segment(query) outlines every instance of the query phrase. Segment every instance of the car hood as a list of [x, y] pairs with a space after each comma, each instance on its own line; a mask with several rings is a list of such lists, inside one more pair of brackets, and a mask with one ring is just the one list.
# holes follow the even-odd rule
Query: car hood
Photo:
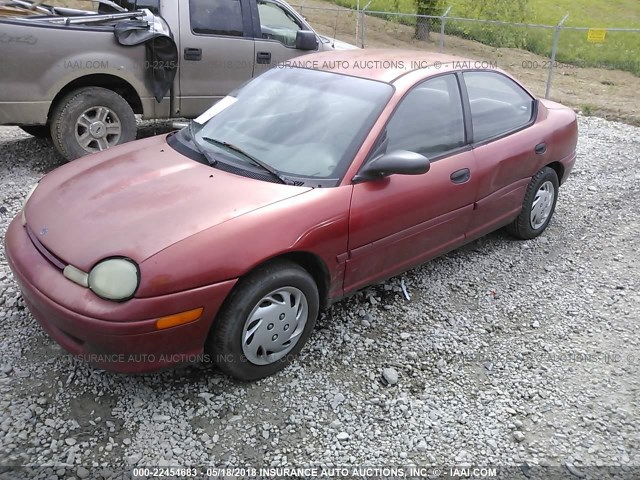
[[127, 144], [71, 162], [45, 176], [28, 202], [25, 211], [28, 226], [40, 242], [52, 253], [63, 261], [88, 272], [97, 261], [112, 256], [125, 256], [141, 262], [180, 240], [249, 212], [305, 192], [311, 188], [284, 185], [251, 179], [218, 170], [185, 157], [167, 145], [165, 135]]

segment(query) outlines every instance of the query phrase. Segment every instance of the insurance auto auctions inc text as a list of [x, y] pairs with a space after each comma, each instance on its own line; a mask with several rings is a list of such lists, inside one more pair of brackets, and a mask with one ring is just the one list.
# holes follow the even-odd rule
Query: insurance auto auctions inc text
[[372, 69], [376, 70], [412, 70], [432, 67], [438, 69], [445, 67], [459, 70], [474, 69], [495, 69], [499, 67], [497, 61], [475, 60], [457, 60], [445, 63], [438, 61], [430, 61], [418, 59], [409, 61], [401, 60], [357, 60], [353, 61], [343, 60], [306, 60], [303, 58], [297, 58], [276, 64], [276, 68], [300, 68], [330, 70], [341, 69], [345, 70], [349, 69], [356, 70], [368, 70]]
[[436, 478], [442, 475], [453, 477], [497, 477], [497, 468], [484, 467], [454, 468], [422, 467], [418, 466], [396, 467], [363, 467], [277, 467], [255, 468], [207, 468], [207, 475], [215, 477], [231, 477], [268, 479], [269, 478], [310, 478], [314, 477], [321, 478], [364, 478], [368, 479], [377, 478]]

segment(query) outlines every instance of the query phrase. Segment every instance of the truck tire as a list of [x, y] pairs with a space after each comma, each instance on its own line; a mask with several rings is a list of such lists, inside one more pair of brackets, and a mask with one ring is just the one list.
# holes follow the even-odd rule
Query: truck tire
[[50, 129], [48, 125], [30, 125], [28, 126], [19, 126], [19, 128], [28, 134], [37, 138], [50, 139]]
[[70, 92], [55, 105], [50, 119], [51, 137], [56, 148], [66, 160], [73, 160], [90, 153], [98, 152], [119, 144], [134, 140], [136, 136], [136, 121], [134, 112], [126, 100], [113, 91], [99, 87], [85, 87]]

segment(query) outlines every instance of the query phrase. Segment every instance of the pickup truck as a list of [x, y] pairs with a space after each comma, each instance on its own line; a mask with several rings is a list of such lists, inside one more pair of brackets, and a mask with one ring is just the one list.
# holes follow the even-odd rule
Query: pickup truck
[[318, 35], [292, 7], [282, 0], [101, 0], [100, 8], [94, 12], [34, 4], [34, 14], [0, 18], [0, 125], [15, 125], [35, 136], [50, 137], [59, 152], [69, 160], [136, 139], [136, 114], [146, 119], [193, 118], [240, 85], [270, 68], [297, 56], [312, 52], [356, 47]]

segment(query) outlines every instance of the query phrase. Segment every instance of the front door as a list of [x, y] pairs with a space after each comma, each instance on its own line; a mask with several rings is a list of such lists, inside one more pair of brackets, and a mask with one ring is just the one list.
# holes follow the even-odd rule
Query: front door
[[394, 113], [386, 129], [388, 144], [386, 151], [407, 150], [424, 155], [432, 160], [430, 171], [421, 175], [393, 175], [382, 180], [359, 183], [354, 186], [350, 215], [349, 238], [349, 253], [345, 276], [345, 291], [351, 291], [374, 281], [400, 272], [462, 244], [471, 219], [476, 191], [475, 174], [475, 158], [466, 140], [462, 104], [458, 80], [454, 74], [447, 74], [424, 82], [413, 88], [403, 99]]
[[189, 118], [197, 116], [218, 100], [246, 81], [252, 78], [254, 63], [254, 43], [252, 31], [251, 10], [249, 0], [187, 0], [189, 4], [188, 15], [181, 11], [180, 24], [181, 37], [180, 86], [180, 115]]

